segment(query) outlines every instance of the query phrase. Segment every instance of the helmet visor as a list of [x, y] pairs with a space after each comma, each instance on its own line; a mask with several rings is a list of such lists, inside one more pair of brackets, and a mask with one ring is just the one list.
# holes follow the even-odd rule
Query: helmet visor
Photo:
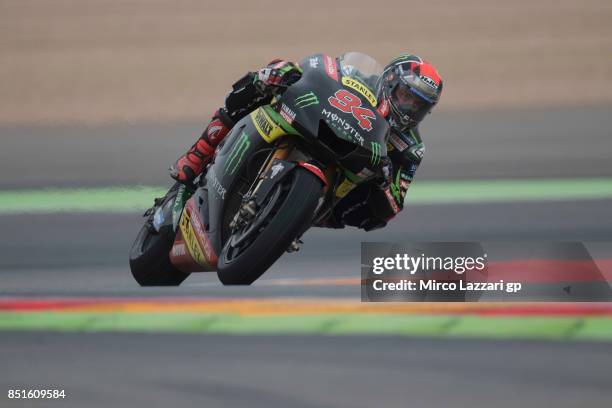
[[391, 101], [393, 106], [400, 117], [402, 124], [406, 124], [410, 122], [420, 122], [432, 108], [433, 104], [428, 101], [424, 98], [414, 89], [400, 82], [392, 91], [391, 96]]

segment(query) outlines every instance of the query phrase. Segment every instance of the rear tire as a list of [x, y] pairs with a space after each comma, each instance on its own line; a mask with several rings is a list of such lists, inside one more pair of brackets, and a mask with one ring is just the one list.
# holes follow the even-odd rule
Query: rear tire
[[279, 198], [272, 214], [268, 215], [269, 219], [263, 228], [245, 250], [239, 253], [236, 258], [228, 257], [229, 246], [231, 239], [227, 242], [222, 250], [218, 261], [217, 272], [220, 281], [225, 285], [250, 285], [266, 271], [285, 251], [296, 237], [308, 228], [321, 195], [322, 183], [320, 179], [307, 170], [297, 166], [281, 183], [290, 183], [288, 192]]
[[[151, 214], [139, 232], [130, 250], [130, 269], [135, 280], [142, 286], [179, 286], [190, 274], [181, 271], [174, 267], [170, 261], [169, 254], [175, 239], [176, 234], [172, 229], [171, 225], [163, 226], [158, 233], [151, 224], [153, 215]], [[176, 193], [176, 189], [172, 188], [159, 206], [163, 206], [170, 200], [174, 200]]]

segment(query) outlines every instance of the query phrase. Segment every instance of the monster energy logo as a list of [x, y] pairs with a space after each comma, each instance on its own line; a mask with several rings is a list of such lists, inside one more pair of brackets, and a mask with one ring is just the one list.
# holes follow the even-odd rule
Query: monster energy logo
[[397, 56], [389, 63], [392, 64], [403, 60], [407, 60], [409, 59], [413, 61], [418, 61], [421, 59], [420, 58], [410, 54], [401, 54]]
[[307, 93], [296, 98], [295, 99], [295, 106], [298, 108], [304, 108], [312, 105], [319, 104], [319, 101], [316, 95], [311, 91], [311, 92]]
[[250, 141], [247, 134], [244, 132], [242, 132], [239, 138], [233, 146], [226, 163], [224, 169], [227, 174], [229, 169], [229, 174], [233, 174], [238, 167], [242, 160], [245, 152], [247, 151], [250, 145]]
[[381, 155], [380, 154], [380, 143], [371, 141], [372, 156], [371, 161], [372, 166], [377, 166], [380, 162]]

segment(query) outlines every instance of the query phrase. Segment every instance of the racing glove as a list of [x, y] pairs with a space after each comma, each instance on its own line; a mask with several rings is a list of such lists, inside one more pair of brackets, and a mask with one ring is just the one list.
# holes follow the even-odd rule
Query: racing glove
[[292, 62], [276, 59], [269, 63], [266, 67], [261, 69], [255, 73], [253, 83], [255, 87], [261, 94], [266, 95], [274, 94], [280, 89], [297, 81], [301, 76], [302, 71], [297, 65]]
[[388, 220], [392, 218], [403, 209], [403, 203], [409, 185], [408, 176], [404, 174], [401, 166], [395, 166], [391, 160], [387, 158], [382, 164], [383, 181], [379, 184], [379, 188], [384, 194], [386, 201], [385, 210], [380, 209], [387, 213], [386, 220]]
[[395, 177], [392, 181], [389, 186], [390, 191], [393, 198], [396, 203], [400, 208], [400, 210], [403, 209], [403, 205], [406, 194], [410, 183], [408, 180], [408, 176], [403, 172], [401, 166], [395, 174]]

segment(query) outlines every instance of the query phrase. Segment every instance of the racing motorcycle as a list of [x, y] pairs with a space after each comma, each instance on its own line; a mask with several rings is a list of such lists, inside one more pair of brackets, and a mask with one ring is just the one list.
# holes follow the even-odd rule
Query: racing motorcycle
[[218, 147], [214, 158], [205, 172], [192, 187], [177, 183], [145, 213], [146, 220], [130, 250], [130, 267], [135, 280], [142, 286], [178, 285], [193, 272], [215, 271], [223, 284], [250, 284], [260, 277], [283, 253], [297, 250], [303, 233], [312, 226], [322, 226], [336, 204], [358, 185], [383, 176], [382, 165], [387, 155], [385, 139], [390, 126], [377, 109], [376, 84], [382, 70], [380, 64], [365, 54], [352, 52], [336, 58], [320, 54], [306, 57], [299, 63], [304, 72], [298, 81], [290, 85], [267, 105], [258, 108], [238, 122]]

